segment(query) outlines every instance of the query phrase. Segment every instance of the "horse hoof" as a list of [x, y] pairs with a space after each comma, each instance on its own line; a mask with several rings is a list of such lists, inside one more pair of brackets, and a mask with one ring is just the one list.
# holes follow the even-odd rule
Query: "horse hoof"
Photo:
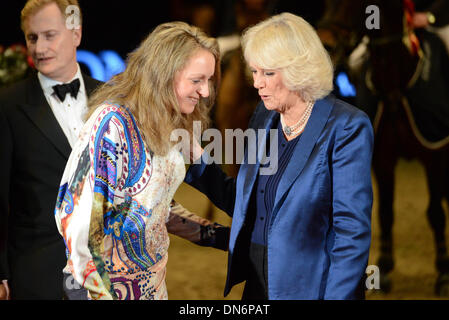
[[386, 294], [392, 291], [392, 281], [390, 277], [387, 273], [382, 273], [381, 271], [380, 276], [380, 292]]
[[443, 273], [438, 276], [435, 286], [435, 294], [441, 297], [449, 297], [449, 273]]
[[380, 270], [381, 274], [386, 274], [393, 270], [394, 266], [394, 262], [393, 259], [392, 254], [388, 253], [381, 253], [381, 254], [378, 260], [377, 264]]
[[449, 257], [446, 253], [442, 254], [439, 254], [436, 261], [436, 265], [437, 269], [440, 274], [449, 274]]

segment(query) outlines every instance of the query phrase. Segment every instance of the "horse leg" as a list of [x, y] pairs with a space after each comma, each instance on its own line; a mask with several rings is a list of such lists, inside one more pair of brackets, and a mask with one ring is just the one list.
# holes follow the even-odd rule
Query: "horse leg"
[[388, 292], [391, 290], [391, 282], [387, 274], [394, 268], [393, 251], [393, 242], [392, 231], [394, 219], [393, 210], [394, 186], [394, 170], [397, 159], [394, 155], [394, 152], [390, 153], [383, 150], [385, 152], [374, 152], [373, 167], [377, 182], [378, 188], [379, 209], [380, 237], [381, 242], [380, 253], [377, 264], [380, 270], [381, 291]]
[[446, 243], [445, 232], [446, 220], [444, 210], [442, 206], [442, 200], [447, 192], [447, 185], [448, 181], [445, 179], [449, 170], [448, 165], [449, 157], [447, 153], [438, 152], [432, 154], [429, 160], [424, 163], [426, 170], [429, 191], [430, 197], [427, 212], [427, 217], [430, 225], [434, 233], [434, 238], [436, 249], [436, 266], [438, 273], [438, 277], [435, 286], [435, 294], [443, 296], [449, 296], [449, 258]]

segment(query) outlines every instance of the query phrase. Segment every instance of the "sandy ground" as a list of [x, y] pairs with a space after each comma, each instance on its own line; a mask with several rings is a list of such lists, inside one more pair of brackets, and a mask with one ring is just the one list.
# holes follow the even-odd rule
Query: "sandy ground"
[[[439, 299], [434, 294], [434, 284], [437, 276], [434, 262], [435, 254], [432, 231], [425, 215], [428, 199], [428, 194], [423, 167], [416, 161], [407, 162], [402, 160], [398, 165], [396, 170], [397, 182], [396, 186], [394, 238], [395, 245], [394, 254], [396, 266], [392, 273], [393, 287], [389, 294], [383, 294], [373, 291], [367, 291], [367, 299]], [[199, 247], [189, 243], [175, 236], [171, 236], [167, 280], [169, 299], [184, 300], [205, 300], [240, 299], [244, 284], [237, 285], [225, 299], [222, 295], [226, 276], [227, 260], [227, 253], [215, 249]], [[206, 197], [187, 185], [182, 184], [174, 198], [190, 210], [202, 216], [205, 216], [209, 203]], [[379, 253], [377, 203], [377, 188], [373, 178], [374, 190], [374, 199], [372, 231], [373, 236], [372, 241], [369, 264], [375, 264]], [[230, 225], [231, 219], [224, 213], [215, 207], [214, 220], [225, 225]], [[444, 202], [446, 213], [449, 212], [447, 203]], [[449, 238], [448, 227], [445, 231]]]

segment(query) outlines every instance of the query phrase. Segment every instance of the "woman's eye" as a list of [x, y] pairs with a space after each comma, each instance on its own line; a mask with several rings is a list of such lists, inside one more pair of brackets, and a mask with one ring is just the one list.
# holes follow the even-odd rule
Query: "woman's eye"
[[202, 81], [201, 80], [193, 79], [192, 82], [194, 84], [198, 84]]
[[266, 77], [267, 76], [271, 76], [275, 75], [275, 72], [265, 72]]

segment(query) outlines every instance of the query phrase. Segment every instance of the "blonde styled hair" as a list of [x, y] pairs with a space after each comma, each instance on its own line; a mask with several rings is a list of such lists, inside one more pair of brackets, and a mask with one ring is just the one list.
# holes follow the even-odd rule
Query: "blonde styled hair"
[[322, 99], [333, 90], [333, 66], [329, 56], [313, 27], [302, 18], [290, 13], [282, 13], [271, 17], [245, 30], [242, 37], [242, 45], [244, 57], [247, 63], [253, 63], [263, 69], [280, 70], [284, 83], [289, 90], [298, 92], [305, 101]]
[[60, 10], [63, 17], [67, 18], [68, 16], [66, 13], [66, 8], [71, 5], [77, 6], [79, 10], [78, 14], [79, 12], [80, 26], [82, 23], [82, 17], [81, 10], [79, 6], [78, 0], [28, 0], [25, 5], [21, 12], [21, 28], [25, 33], [25, 24], [28, 18], [32, 16], [45, 6], [54, 3], [58, 6]]
[[[215, 100], [215, 96], [218, 89], [220, 74], [219, 48], [216, 39], [209, 37], [198, 28], [183, 22], [169, 22], [157, 26], [140, 45], [137, 49], [129, 54], [125, 71], [115, 76], [96, 90], [89, 100], [89, 108], [88, 117], [100, 106], [106, 101], [127, 107], [136, 119], [140, 129], [149, 148], [156, 154], [165, 155], [174, 144], [170, 139], [171, 132], [176, 129], [186, 129], [193, 137], [193, 121], [201, 121], [203, 128], [207, 128], [210, 122], [208, 114]], [[191, 57], [201, 49], [209, 51], [215, 58], [215, 70], [214, 75], [209, 82], [209, 97], [200, 99], [194, 110], [191, 114], [182, 114], [178, 102], [175, 91], [175, 75], [184, 68]]]

